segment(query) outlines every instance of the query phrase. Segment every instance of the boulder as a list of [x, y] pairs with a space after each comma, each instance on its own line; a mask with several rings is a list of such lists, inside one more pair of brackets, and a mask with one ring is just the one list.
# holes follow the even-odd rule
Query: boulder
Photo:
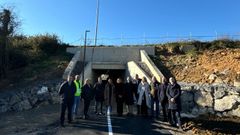
[[205, 91], [201, 91], [199, 90], [195, 92], [194, 96], [194, 100], [197, 105], [201, 107], [213, 107], [213, 98], [211, 94], [211, 93]]
[[220, 99], [226, 95], [226, 92], [223, 87], [219, 87], [219, 88], [215, 90], [214, 95], [215, 100], [216, 99]]
[[237, 109], [233, 110], [231, 114], [234, 116], [240, 117], [240, 105], [238, 105]]
[[216, 111], [220, 111], [221, 112], [230, 110], [235, 106], [238, 101], [239, 103], [240, 97], [236, 95], [228, 95], [230, 96], [226, 96], [221, 99], [216, 99], [215, 102], [214, 110]]
[[193, 93], [192, 92], [184, 91], [183, 91], [181, 95], [181, 99], [182, 111], [186, 113], [189, 112], [190, 113], [191, 112], [193, 107], [194, 107], [195, 104], [193, 98], [194, 100], [193, 95]]
[[28, 100], [23, 100], [25, 101], [22, 101], [16, 104], [12, 107], [14, 111], [19, 111], [31, 109], [32, 107]]
[[13, 94], [10, 99], [9, 105], [10, 104], [11, 105], [13, 105], [21, 101], [21, 99], [17, 94]]
[[48, 92], [48, 87], [43, 86], [38, 92], [37, 90], [37, 94], [40, 95], [44, 94]]

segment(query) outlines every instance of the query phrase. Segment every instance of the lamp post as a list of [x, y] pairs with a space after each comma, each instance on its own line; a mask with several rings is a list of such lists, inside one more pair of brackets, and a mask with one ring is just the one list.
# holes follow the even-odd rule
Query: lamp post
[[83, 60], [82, 73], [82, 86], [84, 83], [84, 75], [85, 61], [86, 47], [86, 41], [87, 43], [86, 39], [87, 41], [87, 33], [91, 31], [87, 30], [86, 29], [85, 34], [84, 45], [83, 56]]

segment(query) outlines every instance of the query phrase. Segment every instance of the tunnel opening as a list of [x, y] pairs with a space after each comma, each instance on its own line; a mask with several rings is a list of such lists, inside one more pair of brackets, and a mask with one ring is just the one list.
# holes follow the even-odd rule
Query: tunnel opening
[[107, 80], [105, 79], [109, 78], [111, 78], [113, 81], [115, 85], [117, 78], [121, 78], [124, 82], [125, 76], [125, 69], [94, 69], [93, 71], [93, 75], [92, 79], [94, 79], [91, 81], [96, 82], [97, 82], [97, 78], [103, 75], [107, 75], [107, 78], [104, 77], [103, 80], [103, 81], [105, 84]]

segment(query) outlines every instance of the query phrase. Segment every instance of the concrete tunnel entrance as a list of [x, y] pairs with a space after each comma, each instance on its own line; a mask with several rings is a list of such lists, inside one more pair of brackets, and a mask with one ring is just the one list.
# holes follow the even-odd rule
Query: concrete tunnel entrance
[[[93, 69], [92, 72], [92, 79], [94, 80], [92, 80], [94, 83], [97, 82], [97, 78], [102, 75], [104, 74], [105, 75], [109, 75], [109, 79], [110, 77], [113, 81], [115, 85], [117, 78], [121, 78], [124, 82], [125, 76], [125, 69]], [[107, 81], [103, 80], [104, 83], [107, 83], [105, 82]]]

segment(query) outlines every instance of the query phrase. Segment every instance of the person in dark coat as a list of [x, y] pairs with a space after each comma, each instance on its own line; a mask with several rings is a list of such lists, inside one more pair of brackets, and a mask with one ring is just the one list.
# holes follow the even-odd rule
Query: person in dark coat
[[105, 99], [104, 99], [106, 107], [106, 108], [107, 113], [109, 108], [109, 113], [111, 112], [112, 108], [113, 102], [115, 91], [115, 85], [113, 83], [112, 79], [109, 78], [107, 84], [105, 85], [104, 96]]
[[63, 128], [64, 126], [65, 114], [66, 108], [68, 111], [68, 122], [71, 123], [72, 121], [72, 108], [74, 101], [74, 95], [76, 91], [76, 87], [73, 81], [74, 80], [73, 76], [69, 75], [67, 81], [63, 82], [61, 86], [60, 87], [58, 94], [59, 92], [59, 94], [62, 98], [61, 106], [61, 110], [60, 123]]
[[[98, 82], [94, 85], [95, 101], [96, 101], [95, 104], [95, 112], [97, 115], [101, 115], [104, 114], [102, 109], [104, 100], [104, 91], [105, 87], [102, 81], [101, 77], [98, 77]], [[100, 112], [98, 112], [98, 108], [100, 104]]]
[[181, 106], [181, 98], [180, 100], [181, 93], [181, 89], [180, 85], [176, 82], [175, 78], [171, 77], [169, 80], [170, 84], [168, 86], [166, 96], [167, 94], [168, 100], [168, 104], [169, 102], [168, 109], [170, 110], [171, 114], [171, 120], [170, 124], [172, 125], [176, 125], [181, 129], [182, 129], [180, 116]]
[[90, 103], [93, 98], [93, 96], [94, 92], [93, 94], [93, 89], [90, 83], [90, 80], [88, 79], [86, 79], [84, 85], [82, 89], [82, 97], [84, 100], [84, 119], [88, 119], [89, 118], [88, 111], [90, 104]]
[[[170, 116], [168, 110], [168, 98], [166, 94], [167, 89], [168, 85], [168, 82], [166, 78], [164, 76], [162, 79], [162, 83], [159, 88], [158, 95], [159, 99], [162, 109], [163, 116], [164, 120], [162, 121], [166, 122], [168, 120], [167, 115], [168, 117]], [[168, 116], [167, 114], [168, 112]]]
[[131, 77], [127, 77], [127, 82], [125, 83], [124, 96], [125, 102], [127, 109], [127, 115], [133, 115], [133, 107], [132, 107], [134, 103], [134, 97], [133, 84], [130, 78]]
[[116, 93], [115, 97], [116, 95], [117, 110], [118, 116], [122, 116], [123, 112], [123, 107], [124, 99], [123, 95], [124, 97], [124, 90], [125, 92], [124, 87], [125, 89], [124, 84], [120, 78], [119, 79], [118, 77], [117, 82], [115, 86], [115, 95]]
[[[154, 119], [154, 117], [158, 118], [159, 114], [159, 100], [158, 95], [159, 87], [160, 83], [157, 81], [155, 75], [154, 77], [153, 75], [152, 80], [150, 84], [151, 90], [151, 114]], [[156, 108], [155, 112], [154, 110], [154, 103], [156, 107]]]
[[[133, 85], [133, 89], [136, 101], [137, 103], [139, 96], [138, 91], [138, 87], [141, 82], [141, 80], [138, 75], [139, 74], [136, 74], [134, 79], [132, 81]], [[140, 105], [137, 104], [137, 113], [139, 116], [140, 112]]]

